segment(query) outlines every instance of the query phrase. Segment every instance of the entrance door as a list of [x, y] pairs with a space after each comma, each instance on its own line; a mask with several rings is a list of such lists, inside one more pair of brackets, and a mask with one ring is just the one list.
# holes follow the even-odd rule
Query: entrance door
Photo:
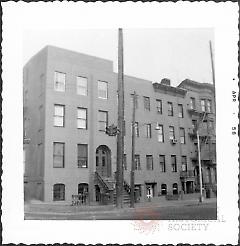
[[152, 184], [148, 184], [147, 186], [146, 184], [146, 193], [147, 199], [151, 199], [154, 195], [154, 188]]
[[102, 145], [98, 147], [96, 151], [96, 171], [103, 177], [110, 177], [111, 175], [111, 156], [110, 149], [106, 146], [104, 145]]

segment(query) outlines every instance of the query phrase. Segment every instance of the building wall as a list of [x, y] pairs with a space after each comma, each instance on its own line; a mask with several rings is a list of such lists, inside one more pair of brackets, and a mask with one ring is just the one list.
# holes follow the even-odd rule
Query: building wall
[[25, 177], [25, 185], [24, 185], [30, 194], [30, 198], [31, 197], [38, 199], [43, 199], [44, 175], [44, 137], [45, 127], [44, 123], [45, 105], [45, 91], [46, 69], [46, 61], [47, 63], [46, 50], [44, 49], [37, 54], [25, 65], [24, 70], [24, 75], [23, 79], [24, 89], [23, 93], [24, 97], [24, 123], [25, 137], [30, 139], [30, 141], [25, 148], [25, 168], [24, 173]]
[[[108, 125], [117, 125], [117, 74], [113, 72], [113, 63], [110, 61], [50, 46], [47, 46], [24, 67], [25, 74], [24, 87], [28, 88], [28, 100], [25, 104], [29, 110], [27, 114], [30, 119], [28, 134], [31, 139], [26, 155], [26, 175], [29, 181], [32, 179], [42, 184], [41, 189], [33, 185], [33, 193], [41, 193], [36, 197], [48, 202], [53, 201], [53, 185], [59, 183], [65, 184], [65, 200], [70, 203], [72, 195], [77, 194], [79, 183], [89, 183], [90, 200], [95, 201], [94, 176], [96, 169], [96, 149], [101, 145], [106, 145], [111, 151], [112, 178], [116, 169], [116, 137], [111, 137], [98, 130], [98, 110], [108, 111]], [[155, 183], [155, 197], [161, 193], [161, 184], [167, 184], [168, 193], [172, 193], [172, 184], [177, 182], [179, 191], [181, 191], [180, 173], [181, 169], [181, 156], [187, 156], [187, 164], [189, 170], [193, 169], [191, 159], [192, 143], [188, 136], [188, 130], [191, 126], [191, 121], [187, 111], [190, 96], [194, 95], [197, 99], [199, 91], [188, 91], [186, 96], [168, 91], [169, 86], [164, 92], [154, 90], [153, 82], [129, 76], [124, 76], [125, 106], [125, 120], [126, 130], [124, 151], [127, 156], [127, 168], [124, 172], [124, 179], [130, 184], [131, 156], [131, 137], [132, 103], [131, 95], [135, 90], [138, 96], [138, 107], [136, 111], [136, 120], [139, 124], [140, 137], [136, 137], [136, 154], [140, 155], [141, 170], [135, 170], [135, 183], [142, 185], [142, 200], [146, 195], [146, 183]], [[65, 168], [53, 168], [53, 142], [65, 142]], [[77, 144], [88, 144], [88, 168], [77, 168]], [[54, 104], [65, 105], [65, 127], [54, 127], [53, 123], [54, 109]], [[66, 85], [65, 92], [54, 91], [54, 71], [66, 73]], [[77, 129], [77, 107], [87, 108], [87, 130]], [[76, 76], [86, 77], [88, 81], [88, 96], [77, 95], [76, 88]], [[108, 82], [108, 100], [98, 98], [98, 80]], [[158, 142], [155, 128], [157, 123], [164, 125], [164, 143]], [[174, 126], [177, 142], [174, 146], [169, 140], [169, 126]], [[160, 172], [159, 155], [165, 155], [166, 165], [166, 172]], [[153, 170], [146, 170], [146, 155], [153, 155]], [[177, 172], [171, 172], [171, 155], [177, 155]], [[143, 96], [150, 97], [150, 111], [144, 110]], [[185, 128], [185, 144], [180, 144], [179, 127]], [[163, 114], [157, 114], [156, 99], [162, 99]], [[168, 107], [167, 102], [173, 102], [174, 116], [168, 116]], [[178, 118], [178, 104], [182, 104], [184, 109], [184, 118]], [[151, 124], [152, 138], [146, 138], [146, 124]], [[203, 95], [209, 92], [202, 91]]]

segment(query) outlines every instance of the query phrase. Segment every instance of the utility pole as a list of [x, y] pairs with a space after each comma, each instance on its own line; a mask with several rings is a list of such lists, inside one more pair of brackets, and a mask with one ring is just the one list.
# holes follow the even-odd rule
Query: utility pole
[[203, 202], [203, 198], [202, 187], [203, 186], [202, 183], [202, 177], [201, 162], [201, 152], [200, 145], [199, 134], [199, 130], [198, 127], [196, 132], [197, 136], [198, 150], [198, 156], [199, 172], [200, 188], [200, 193], [199, 202], [201, 203]]
[[119, 133], [117, 136], [117, 165], [116, 186], [116, 204], [117, 208], [121, 208], [123, 205], [123, 166], [124, 144], [124, 135], [123, 131], [124, 117], [124, 93], [123, 62], [123, 37], [122, 28], [119, 28], [118, 31], [118, 125]]
[[137, 96], [135, 91], [134, 90], [133, 99], [133, 106], [132, 123], [132, 157], [131, 170], [131, 174], [130, 179], [131, 177], [130, 183], [131, 189], [131, 193], [130, 207], [134, 208], [134, 197], [135, 183], [134, 178], [135, 160], [135, 119], [136, 101], [136, 96]]
[[200, 189], [200, 193], [199, 202], [202, 203], [203, 201], [203, 195], [202, 190], [203, 186], [202, 181], [202, 176], [201, 159], [201, 146], [199, 134], [199, 128], [200, 124], [204, 121], [206, 116], [206, 112], [204, 112], [204, 114], [202, 118], [202, 120], [200, 116], [199, 122], [197, 126], [196, 132], [197, 138], [198, 153], [198, 157], [199, 173]]
[[212, 45], [210, 40], [209, 42], [210, 51], [211, 61], [212, 76], [212, 77], [214, 89], [214, 104], [215, 108], [214, 106], [215, 113], [216, 115], [216, 104], [215, 89], [215, 74], [214, 63], [213, 58]]

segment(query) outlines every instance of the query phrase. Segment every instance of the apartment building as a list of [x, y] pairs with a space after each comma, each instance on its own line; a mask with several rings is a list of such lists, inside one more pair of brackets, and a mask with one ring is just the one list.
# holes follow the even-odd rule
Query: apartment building
[[[102, 202], [102, 197], [107, 196], [113, 203], [115, 192], [115, 181], [117, 144], [116, 137], [105, 134], [106, 127], [112, 124], [117, 125], [117, 74], [113, 72], [113, 62], [108, 60], [83, 54], [51, 46], [47, 46], [30, 59], [24, 67], [24, 137], [29, 140], [24, 144], [25, 160], [24, 186], [26, 196], [48, 202], [71, 202], [74, 195], [87, 194], [87, 198], [90, 203]], [[162, 79], [160, 83], [154, 83], [146, 80], [125, 75], [124, 80], [125, 111], [124, 152], [124, 192], [128, 195], [129, 191], [131, 162], [131, 131], [134, 90], [137, 94], [135, 134], [136, 134], [135, 175], [135, 186], [141, 201], [169, 194], [189, 193], [199, 191], [198, 157], [196, 152], [196, 129], [200, 132], [203, 181], [205, 186], [212, 189], [216, 187], [215, 127], [214, 90], [213, 85], [184, 80], [178, 87], [172, 87], [169, 79]]]

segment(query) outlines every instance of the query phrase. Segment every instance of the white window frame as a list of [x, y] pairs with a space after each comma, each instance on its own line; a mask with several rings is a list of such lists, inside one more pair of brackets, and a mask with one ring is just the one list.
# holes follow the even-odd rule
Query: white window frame
[[[60, 92], [65, 92], [66, 88], [66, 73], [55, 71], [54, 74], [54, 90]], [[58, 75], [63, 75], [64, 77], [64, 81], [58, 81]], [[62, 86], [58, 86], [60, 85], [62, 84]]]
[[[57, 127], [64, 127], [65, 125], [65, 105], [55, 104], [54, 105], [54, 126]], [[57, 107], [62, 109], [62, 115], [57, 114], [56, 109]], [[57, 119], [62, 119], [62, 124], [58, 124], [57, 120], [56, 122]]]
[[[81, 76], [77, 76], [76, 81], [76, 85], [77, 95], [87, 96], [88, 94], [88, 79], [85, 77]], [[85, 85], [83, 85], [83, 80], [85, 83]], [[81, 92], [84, 91], [83, 93]]]
[[[87, 108], [78, 107], [77, 110], [77, 128], [80, 129], [85, 129], [86, 131], [87, 127]], [[79, 122], [85, 122], [85, 126], [83, 127], [79, 127], [78, 121]], [[85, 112], [83, 113], [85, 114], [83, 118], [79, 116], [79, 111]]]
[[[108, 99], [108, 82], [104, 81], [98, 80], [98, 98], [103, 99]], [[105, 90], [100, 89], [100, 84], [104, 85], [103, 84], [106, 86]], [[99, 93], [102, 92], [103, 92], [104, 90], [105, 96], [103, 96]]]
[[158, 142], [159, 142], [163, 143], [164, 141], [164, 130], [163, 126], [164, 125], [158, 124], [158, 128], [160, 129], [157, 130]]

